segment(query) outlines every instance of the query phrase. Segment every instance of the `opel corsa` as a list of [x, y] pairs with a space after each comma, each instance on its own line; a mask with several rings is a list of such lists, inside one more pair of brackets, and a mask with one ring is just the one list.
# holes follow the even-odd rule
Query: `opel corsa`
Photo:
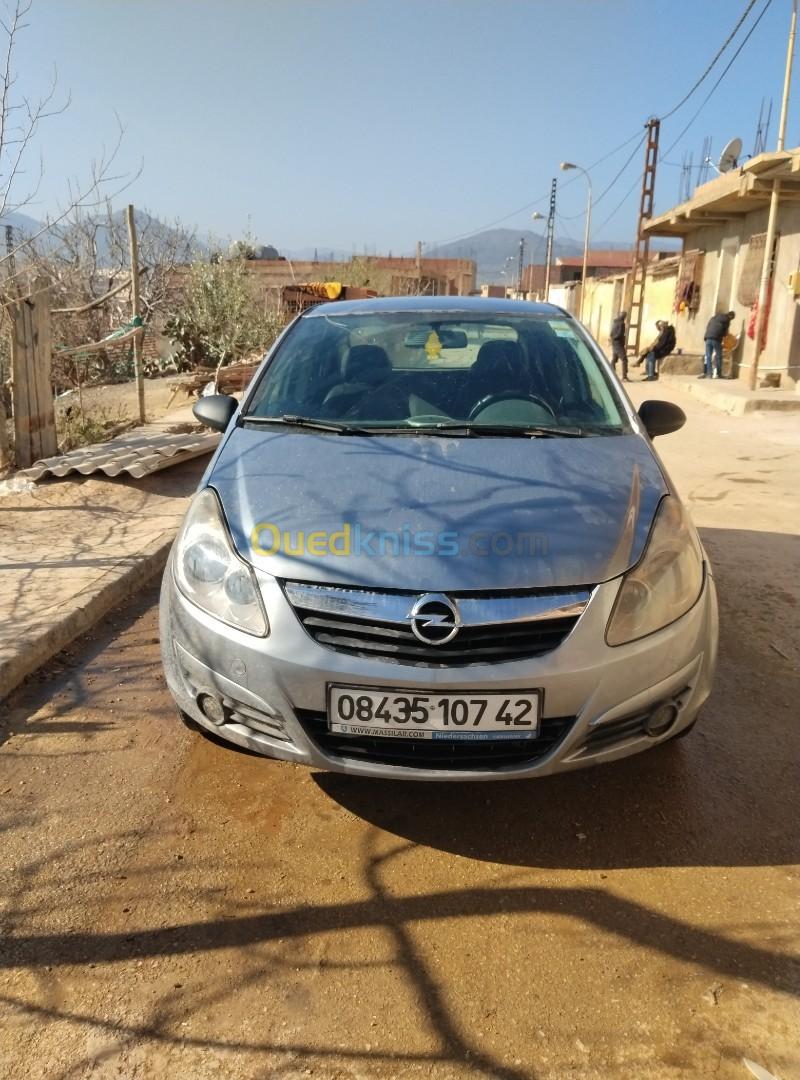
[[224, 433], [175, 542], [162, 584], [161, 637], [166, 680], [183, 716], [231, 742], [269, 756], [354, 775], [440, 780], [528, 778], [621, 758], [689, 732], [710, 690], [717, 652], [717, 609], [711, 569], [695, 529], [650, 441], [679, 428], [686, 418], [672, 403], [647, 400], [636, 413], [600, 349], [574, 319], [558, 307], [517, 302], [443, 297], [323, 303], [297, 317], [272, 348], [241, 402], [222, 395], [204, 397], [194, 408], [198, 419]]

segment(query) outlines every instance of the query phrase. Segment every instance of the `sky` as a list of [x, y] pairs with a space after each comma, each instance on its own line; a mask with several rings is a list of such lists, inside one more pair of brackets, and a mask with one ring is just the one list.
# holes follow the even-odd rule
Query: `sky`
[[[36, 203], [25, 212], [40, 218], [64, 202], [69, 181], [86, 179], [90, 161], [115, 142], [118, 116], [126, 131], [114, 171], [129, 176], [142, 172], [118, 198], [224, 239], [248, 234], [277, 248], [412, 253], [417, 239], [429, 246], [494, 225], [533, 229], [532, 210], [547, 211], [550, 182], [564, 158], [588, 168], [628, 138], [634, 141], [590, 170], [594, 194], [593, 245], [633, 238], [643, 154], [635, 142], [648, 116], [669, 112], [699, 77], [748, 5], [742, 0], [293, 0], [34, 0], [15, 53], [16, 93], [40, 94], [57, 66], [59, 98], [71, 97], [68, 110], [43, 122], [28, 170], [36, 172], [39, 153], [46, 173]], [[698, 164], [705, 135], [712, 137], [712, 157], [737, 134], [751, 153], [762, 99], [775, 99], [768, 148], [775, 146], [791, 0], [772, 0], [740, 56], [686, 134], [678, 139], [737, 45], [769, 0], [759, 0], [738, 36], [703, 86], [662, 128], [663, 161], [656, 182], [656, 210], [664, 211], [677, 202], [683, 154], [691, 150]], [[587, 186], [583, 176], [560, 174], [557, 235], [582, 240]], [[800, 143], [800, 63], [789, 115], [787, 146]], [[603, 191], [635, 150], [625, 173], [606, 195]]]

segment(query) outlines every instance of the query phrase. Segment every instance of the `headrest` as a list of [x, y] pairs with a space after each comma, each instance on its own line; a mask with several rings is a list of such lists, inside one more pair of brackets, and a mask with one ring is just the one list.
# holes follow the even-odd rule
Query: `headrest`
[[386, 352], [383, 348], [373, 345], [356, 345], [351, 347], [345, 365], [344, 375], [347, 382], [376, 385], [385, 380], [391, 373], [392, 369], [390, 361]]

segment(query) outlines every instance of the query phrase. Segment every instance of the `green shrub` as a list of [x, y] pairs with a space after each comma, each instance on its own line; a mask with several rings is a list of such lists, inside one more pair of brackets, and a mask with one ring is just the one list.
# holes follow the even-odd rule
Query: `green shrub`
[[165, 325], [165, 332], [175, 346], [175, 359], [179, 369], [191, 368], [200, 364], [217, 367], [226, 365], [250, 354], [268, 349], [283, 327], [283, 320], [277, 312], [265, 310], [264, 304], [255, 297], [245, 258], [238, 257], [230, 260], [218, 259], [196, 262], [190, 267], [182, 297], [178, 300]]

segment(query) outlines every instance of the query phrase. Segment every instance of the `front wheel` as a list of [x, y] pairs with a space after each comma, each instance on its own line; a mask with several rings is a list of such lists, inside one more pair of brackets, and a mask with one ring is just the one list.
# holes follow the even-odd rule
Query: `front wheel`
[[203, 733], [204, 730], [201, 725], [196, 722], [191, 716], [182, 709], [178, 709], [179, 717], [186, 728], [194, 732], [198, 732]]
[[698, 719], [694, 719], [692, 723], [687, 726], [675, 735], [674, 735], [670, 741], [682, 739], [688, 736], [692, 732], [696, 725]]

